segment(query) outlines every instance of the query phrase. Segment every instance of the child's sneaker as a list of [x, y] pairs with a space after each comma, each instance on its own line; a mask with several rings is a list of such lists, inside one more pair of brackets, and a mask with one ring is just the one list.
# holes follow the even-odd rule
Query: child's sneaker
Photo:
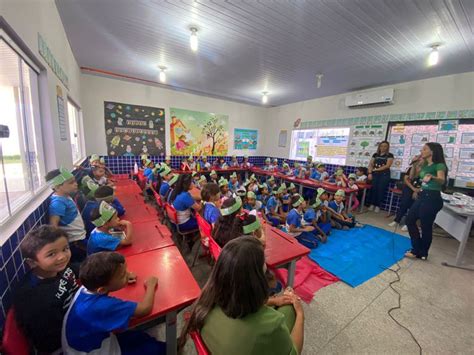
[[369, 211], [373, 211], [375, 207], [374, 205], [370, 205], [368, 209]]
[[408, 229], [406, 225], [404, 225], [401, 229], [401, 231], [406, 232], [408, 231]]
[[376, 207], [375, 207], [374, 211], [375, 213], [379, 213], [380, 212], [380, 208], [378, 206]]
[[393, 221], [387, 225], [390, 227], [394, 227], [398, 225], [399, 224], [395, 221]]
[[362, 228], [360, 227], [364, 227], [364, 225], [358, 222], [356, 222], [355, 227]]

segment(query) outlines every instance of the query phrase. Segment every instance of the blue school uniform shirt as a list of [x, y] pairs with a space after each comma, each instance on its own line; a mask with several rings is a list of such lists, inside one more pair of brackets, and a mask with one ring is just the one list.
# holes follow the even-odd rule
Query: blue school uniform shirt
[[99, 252], [104, 251], [115, 251], [121, 242], [120, 238], [104, 232], [97, 230], [99, 229], [94, 229], [91, 233], [87, 245], [87, 251], [88, 255]]
[[310, 177], [312, 179], [317, 180], [321, 180], [321, 174], [315, 169], [311, 172]]
[[151, 174], [152, 175], [153, 175], [153, 171], [152, 169], [147, 167], [148, 168], [145, 168], [144, 172], [144, 176], [148, 178], [146, 179], [149, 179]]
[[92, 222], [91, 215], [91, 213], [94, 209], [99, 207], [99, 203], [100, 202], [88, 200], [90, 201], [87, 201], [82, 211], [82, 216], [84, 223], [86, 231], [88, 237], [95, 228], [95, 226]]
[[333, 200], [329, 203], [328, 207], [329, 207], [338, 213], [341, 213], [343, 211], [344, 207], [344, 203], [341, 201], [342, 202], [338, 205], [335, 200]]
[[81, 287], [64, 319], [63, 340], [63, 350], [67, 353], [83, 352], [88, 353], [94, 351], [101, 354], [120, 354], [120, 346], [115, 335], [111, 332], [118, 330], [126, 330], [137, 306], [137, 302], [124, 301], [117, 298], [102, 294], [102, 295], [91, 293], [83, 287]]
[[292, 209], [291, 209], [287, 216], [286, 221], [286, 225], [288, 229], [287, 233], [293, 236], [298, 236], [303, 232], [295, 232], [293, 233], [289, 231], [289, 226], [292, 225], [296, 227], [296, 228], [300, 228], [302, 224], [302, 215], [297, 211], [298, 210], [294, 208]]
[[239, 182], [238, 181], [234, 184], [231, 183], [233, 182], [229, 182], [228, 187], [229, 185], [229, 190], [234, 191], [236, 191], [240, 186]]
[[195, 205], [195, 201], [189, 192], [181, 192], [175, 199], [173, 202], [173, 207], [177, 210], [178, 224], [182, 224], [187, 222], [191, 217], [191, 206]]
[[207, 202], [204, 206], [204, 211], [203, 216], [206, 221], [210, 224], [212, 224], [216, 223], [221, 214], [218, 208], [212, 203]]
[[321, 214], [320, 210], [316, 211], [312, 208], [308, 208], [305, 212], [303, 217], [306, 222], [311, 223], [316, 219], [316, 221], [318, 220]]
[[125, 213], [125, 209], [118, 199], [116, 198], [115, 197], [111, 204], [111, 206], [115, 208], [119, 217], [123, 216]]
[[64, 226], [68, 225], [75, 220], [79, 212], [76, 205], [71, 197], [61, 196], [55, 195], [53, 194], [50, 199], [49, 210], [49, 215], [60, 216], [59, 226]]
[[268, 200], [266, 204], [265, 209], [266, 214], [272, 213], [270, 212], [272, 211], [270, 210], [275, 209], [275, 214], [277, 211], [277, 209], [279, 205], [279, 201], [278, 200], [275, 196], [271, 196]]
[[160, 196], [165, 197], [170, 187], [168, 183], [169, 182], [163, 181], [161, 185], [159, 191]]

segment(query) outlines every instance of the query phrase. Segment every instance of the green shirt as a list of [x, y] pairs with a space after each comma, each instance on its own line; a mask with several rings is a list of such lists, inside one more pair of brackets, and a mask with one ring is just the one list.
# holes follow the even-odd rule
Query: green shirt
[[[427, 165], [426, 162], [422, 167], [420, 173], [420, 178], [423, 179], [425, 175], [430, 174], [435, 178], [437, 177], [437, 172], [440, 171], [445, 171], [446, 173], [446, 165], [442, 163], [432, 163], [431, 165]], [[442, 189], [443, 184], [441, 184], [433, 179], [432, 179], [427, 183], [422, 182], [422, 190], [441, 191]]]
[[270, 307], [263, 306], [256, 312], [240, 319], [234, 319], [226, 316], [223, 312], [220, 307], [216, 306], [209, 314], [206, 318], [205, 323], [201, 331], [202, 337], [211, 354], [242, 355], [266, 355], [299, 355], [293, 344], [284, 314]]

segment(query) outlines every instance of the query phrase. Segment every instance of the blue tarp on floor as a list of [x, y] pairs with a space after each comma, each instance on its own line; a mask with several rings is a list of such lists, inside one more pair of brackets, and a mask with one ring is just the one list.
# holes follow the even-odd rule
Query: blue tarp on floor
[[354, 228], [348, 231], [334, 230], [331, 233], [326, 244], [319, 244], [318, 248], [311, 251], [310, 258], [319, 264], [322, 268], [336, 276], [354, 288], [382, 272], [403, 258], [405, 252], [411, 248], [410, 239], [401, 235], [390, 232], [367, 224], [364, 228]]

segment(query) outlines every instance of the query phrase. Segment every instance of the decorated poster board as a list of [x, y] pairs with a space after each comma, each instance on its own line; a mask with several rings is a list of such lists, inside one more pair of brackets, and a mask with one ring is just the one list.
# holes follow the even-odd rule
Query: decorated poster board
[[235, 128], [234, 131], [234, 150], [257, 150], [258, 135], [258, 131], [256, 130], [245, 129]]
[[108, 155], [115, 156], [137, 156], [145, 153], [154, 156], [165, 155], [165, 114], [164, 109], [116, 102], [104, 102], [104, 110], [106, 139]]
[[[372, 156], [376, 151], [379, 143], [384, 140], [386, 131], [387, 123], [381, 123], [379, 124], [357, 125], [352, 128], [349, 143], [346, 165], [367, 167]], [[404, 139], [403, 137], [397, 136], [397, 139]]]
[[171, 140], [171, 155], [220, 156], [225, 156], [228, 152], [228, 133], [229, 119], [227, 115], [194, 111], [176, 108], [171, 108], [170, 136]]
[[419, 154], [424, 144], [428, 142], [438, 142], [443, 146], [446, 162], [449, 172], [450, 178], [462, 178], [474, 181], [474, 123], [461, 123], [457, 120], [445, 120], [432, 123], [399, 124], [391, 127], [389, 133], [389, 140], [391, 143], [391, 151], [395, 156], [394, 164], [392, 166], [394, 170], [406, 171], [413, 156]]
[[57, 104], [58, 110], [58, 120], [60, 137], [61, 141], [66, 141], [67, 139], [66, 117], [65, 114], [65, 104], [63, 96], [62, 89], [58, 84], [56, 87]]

